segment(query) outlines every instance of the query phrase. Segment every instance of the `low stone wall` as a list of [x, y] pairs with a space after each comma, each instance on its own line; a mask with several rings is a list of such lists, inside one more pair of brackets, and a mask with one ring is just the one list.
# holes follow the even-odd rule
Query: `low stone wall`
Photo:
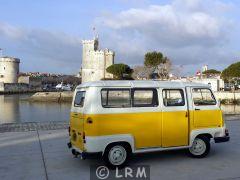
[[11, 84], [5, 83], [4, 86], [4, 92], [15, 92], [13, 93], [18, 92], [26, 92], [30, 89], [29, 88], [28, 84], [21, 83], [17, 83]]
[[36, 93], [30, 97], [30, 101], [33, 101], [38, 102], [36, 101], [43, 102], [71, 102], [73, 97], [73, 92], [71, 91], [66, 91], [64, 92], [40, 92]]
[[222, 104], [240, 104], [240, 92], [234, 92], [236, 93], [230, 92], [216, 92], [214, 93], [217, 99], [221, 101]]
[[234, 92], [236, 93], [230, 92], [219, 92], [221, 91], [217, 92], [214, 93], [217, 99], [221, 100], [224, 99], [240, 99], [240, 92]]
[[5, 94], [22, 93], [33, 92], [42, 91], [42, 88], [41, 87], [37, 88], [30, 88], [28, 84], [22, 83], [6, 83], [0, 82], [0, 94]]

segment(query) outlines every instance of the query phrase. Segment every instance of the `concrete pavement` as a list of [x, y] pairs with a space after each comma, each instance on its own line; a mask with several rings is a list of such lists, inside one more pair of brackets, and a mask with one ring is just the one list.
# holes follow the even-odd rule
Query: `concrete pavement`
[[[61, 130], [35, 131], [25, 132], [10, 132], [0, 133], [0, 180], [33, 179], [45, 180], [47, 179], [54, 180], [69, 179], [67, 180], [75, 179], [88, 180], [90, 176], [89, 173], [89, 165], [102, 164], [102, 161], [93, 159], [89, 160], [80, 160], [79, 158], [75, 158], [74, 159], [66, 145], [68, 141], [68, 136], [66, 128]], [[240, 121], [227, 121], [227, 125], [230, 131], [231, 140], [227, 143], [217, 144], [212, 144], [210, 155], [203, 159], [194, 159], [187, 156], [184, 150], [176, 151], [161, 152], [155, 153], [141, 154], [134, 156], [131, 162], [132, 165], [136, 165], [141, 164], [146, 165], [150, 165], [151, 175], [151, 179], [155, 180], [156, 179], [193, 179], [197, 180], [208, 179], [240, 179]]]

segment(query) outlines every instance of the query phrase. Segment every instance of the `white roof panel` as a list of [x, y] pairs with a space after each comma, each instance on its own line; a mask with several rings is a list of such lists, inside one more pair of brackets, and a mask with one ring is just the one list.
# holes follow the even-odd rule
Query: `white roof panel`
[[88, 87], [154, 87], [173, 88], [182, 88], [188, 86], [194, 86], [209, 87], [208, 85], [199, 83], [185, 82], [164, 81], [143, 80], [107, 80], [105, 81], [99, 81], [87, 82], [79, 85], [77, 88]]

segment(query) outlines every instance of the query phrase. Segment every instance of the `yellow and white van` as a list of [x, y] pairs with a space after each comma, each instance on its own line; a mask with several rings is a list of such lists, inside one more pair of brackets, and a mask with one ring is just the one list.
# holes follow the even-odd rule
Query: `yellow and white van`
[[216, 143], [229, 141], [229, 135], [227, 131], [220, 107], [208, 85], [192, 83], [153, 81], [100, 81], [96, 82], [90, 82], [82, 84], [76, 88], [71, 110], [70, 126], [69, 128], [70, 142], [68, 145], [74, 155], [79, 155], [83, 158], [97, 154], [102, 156], [109, 166], [121, 166], [125, 164], [132, 153], [137, 153], [178, 149], [187, 148], [193, 157], [204, 157], [209, 153], [210, 147], [210, 140], [213, 139]]

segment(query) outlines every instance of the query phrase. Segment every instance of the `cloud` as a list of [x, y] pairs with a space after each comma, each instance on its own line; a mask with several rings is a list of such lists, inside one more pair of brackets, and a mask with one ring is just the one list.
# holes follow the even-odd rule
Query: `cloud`
[[151, 5], [144, 9], [135, 9], [133, 8], [119, 13], [110, 17], [104, 17], [101, 19], [104, 25], [115, 30], [123, 30], [128, 31], [133, 33], [134, 31], [144, 35], [151, 39], [163, 42], [166, 44], [179, 46], [192, 45], [201, 43], [205, 45], [216, 43], [219, 37], [222, 37], [224, 31], [223, 27], [225, 22], [216, 16], [214, 16], [204, 11], [188, 11], [188, 9], [196, 9], [196, 5], [200, 6], [199, 1], [195, 0], [194, 1], [184, 0], [188, 8], [184, 11], [184, 9], [177, 6], [177, 2], [170, 4], [161, 6], [159, 5]]
[[[180, 64], [200, 66], [204, 63], [212, 64], [221, 61], [230, 61], [223, 58], [233, 58], [233, 52], [227, 51], [226, 45], [230, 40], [230, 31], [232, 24], [232, 20], [226, 17], [225, 13], [232, 9], [232, 4], [216, 0], [176, 0], [164, 5], [150, 5], [143, 8], [133, 8], [113, 14], [104, 15], [95, 19], [100, 29], [108, 29], [106, 34], [102, 35], [104, 39], [110, 37], [112, 41], [116, 42], [113, 47], [118, 52], [120, 52], [119, 56], [122, 57], [125, 55], [132, 58], [125, 61], [126, 63], [133, 64], [137, 64], [142, 63], [145, 52], [151, 50], [157, 50], [161, 51], [171, 58], [176, 64]], [[105, 43], [110, 46], [111, 46], [111, 43]], [[226, 54], [222, 54], [223, 50]]]
[[0, 21], [0, 35], [5, 36], [12, 39], [18, 39], [22, 37], [23, 37], [23, 33], [21, 29], [19, 28], [17, 28], [8, 24], [4, 23], [1, 23]]
[[[1, 48], [8, 47], [5, 51], [14, 51], [16, 56], [18, 56], [21, 60], [21, 64], [24, 64], [24, 70], [29, 71], [44, 71], [68, 73], [72, 74], [78, 72], [80, 68], [81, 64], [81, 38], [72, 36], [61, 32], [53, 32], [41, 29], [30, 29], [19, 27], [14, 26], [4, 23], [0, 23], [0, 39], [2, 43], [0, 44]], [[10, 56], [12, 54], [6, 54]]]
[[[227, 1], [215, 0], [176, 0], [163, 4], [150, 4], [151, 1], [145, 0], [138, 1], [132, 0], [130, 5], [124, 0], [128, 7], [133, 6], [136, 8], [129, 8], [115, 13], [116, 9], [109, 12], [104, 11], [104, 14], [95, 18], [94, 22], [89, 22], [89, 24], [94, 24], [99, 31], [100, 41], [101, 48], [110, 48], [116, 52], [116, 63], [123, 62], [132, 65], [138, 65], [143, 64], [144, 54], [148, 51], [158, 50], [162, 52], [172, 60], [175, 65], [186, 65], [186, 72], [192, 72], [200, 68], [200, 66], [207, 63], [212, 68], [216, 66], [221, 69], [236, 59], [240, 54], [236, 52], [236, 45], [232, 45], [235, 49], [231, 48], [232, 38], [232, 33], [235, 23], [230, 17], [235, 5]], [[59, 72], [72, 74], [77, 73], [81, 65], [82, 49], [80, 37], [73, 36], [63, 32], [46, 30], [37, 28], [30, 28], [14, 26], [8, 23], [0, 22], [0, 47], [4, 49], [5, 55], [16, 56], [21, 58], [21, 71], [34, 71]], [[127, 6], [126, 5], [117, 9], [122, 9]], [[137, 3], [142, 5], [135, 5]]]

